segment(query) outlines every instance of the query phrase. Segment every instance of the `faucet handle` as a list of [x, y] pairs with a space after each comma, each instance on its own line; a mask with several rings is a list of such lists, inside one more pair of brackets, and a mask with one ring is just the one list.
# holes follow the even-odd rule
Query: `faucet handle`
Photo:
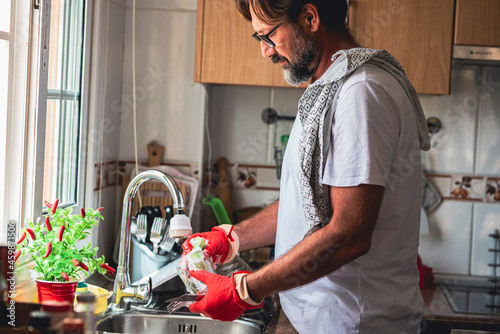
[[125, 309], [130, 309], [131, 304], [150, 304], [152, 297], [152, 281], [151, 277], [147, 277], [140, 280], [135, 285], [131, 285], [127, 288], [121, 291], [122, 296], [121, 300], [117, 300], [118, 304], [125, 303]]
[[151, 277], [148, 277], [147, 280], [140, 280], [137, 285], [136, 288], [136, 292], [135, 297], [138, 301], [138, 303], [148, 303], [150, 299], [152, 296], [152, 281]]

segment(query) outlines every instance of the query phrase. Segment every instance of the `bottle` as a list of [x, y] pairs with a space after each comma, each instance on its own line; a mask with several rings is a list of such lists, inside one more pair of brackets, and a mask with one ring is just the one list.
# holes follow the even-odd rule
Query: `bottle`
[[77, 303], [74, 308], [75, 317], [83, 319], [85, 331], [84, 329], [85, 334], [96, 334], [95, 326], [95, 322], [94, 309], [95, 298], [94, 294], [90, 292], [82, 293], [76, 295]]
[[84, 320], [79, 318], [67, 318], [65, 319], [64, 320], [64, 325], [63, 330], [64, 328], [64, 334], [84, 334], [85, 332], [85, 327]]
[[53, 331], [58, 334], [62, 334], [64, 331], [64, 326], [63, 322], [65, 318], [71, 317], [72, 305], [69, 301], [63, 301], [47, 300], [42, 302], [42, 311], [47, 312], [50, 316], [50, 325], [49, 329]]
[[88, 287], [86, 283], [84, 282], [78, 282], [76, 289], [76, 294], [84, 293], [88, 292]]
[[54, 333], [54, 332], [48, 330], [50, 325], [51, 319], [50, 315], [48, 312], [42, 311], [31, 311], [29, 314], [30, 318], [29, 322], [29, 326], [28, 330], [33, 332], [36, 331], [41, 334], [45, 334]]

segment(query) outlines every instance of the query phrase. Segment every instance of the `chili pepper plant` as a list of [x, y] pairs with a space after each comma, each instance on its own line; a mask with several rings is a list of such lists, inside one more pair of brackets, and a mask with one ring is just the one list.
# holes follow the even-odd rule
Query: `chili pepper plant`
[[104, 256], [96, 257], [98, 247], [91, 247], [90, 243], [81, 247], [77, 247], [77, 242], [86, 238], [91, 232], [92, 227], [98, 224], [99, 219], [104, 219], [101, 215], [102, 207], [96, 210], [90, 209], [81, 209], [79, 214], [72, 214], [72, 207], [62, 208], [58, 207], [58, 199], [52, 204], [46, 201], [46, 205], [49, 209], [47, 215], [36, 223], [29, 221], [23, 229], [20, 238], [17, 243], [17, 248], [15, 260], [22, 254], [30, 254], [35, 264], [34, 269], [41, 275], [40, 279], [47, 281], [69, 281], [71, 277], [78, 279], [83, 274], [88, 277], [95, 269], [102, 274], [114, 275], [115, 270], [105, 263]]

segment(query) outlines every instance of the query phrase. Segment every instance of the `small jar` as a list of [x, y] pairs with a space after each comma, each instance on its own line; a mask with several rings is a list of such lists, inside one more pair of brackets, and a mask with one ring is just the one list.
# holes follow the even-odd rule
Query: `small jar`
[[51, 322], [51, 317], [49, 313], [44, 311], [31, 311], [29, 314], [30, 318], [29, 322], [29, 326], [28, 330], [31, 331], [37, 331], [41, 334], [49, 334], [55, 333], [54, 331], [50, 330], [49, 329]]

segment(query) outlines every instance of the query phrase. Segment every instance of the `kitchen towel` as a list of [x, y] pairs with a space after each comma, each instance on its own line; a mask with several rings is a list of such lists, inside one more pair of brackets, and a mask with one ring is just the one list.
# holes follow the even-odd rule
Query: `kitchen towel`
[[428, 214], [435, 210], [438, 207], [442, 200], [442, 198], [439, 192], [436, 188], [428, 179], [424, 173], [422, 173], [422, 206], [426, 214]]
[[322, 176], [330, 139], [329, 135], [331, 131], [333, 112], [331, 106], [335, 101], [342, 85], [353, 72], [366, 62], [383, 69], [394, 76], [402, 86], [413, 107], [418, 131], [420, 148], [426, 152], [430, 147], [430, 141], [426, 118], [424, 114], [416, 91], [406, 76], [404, 70], [397, 60], [385, 50], [379, 50], [360, 48], [354, 48], [347, 50], [340, 50], [332, 56], [333, 63], [320, 79], [308, 86], [300, 100], [298, 113], [302, 126], [302, 133], [299, 142], [300, 177], [302, 204], [306, 221], [311, 230], [328, 224], [332, 210], [327, 189], [323, 187]]

